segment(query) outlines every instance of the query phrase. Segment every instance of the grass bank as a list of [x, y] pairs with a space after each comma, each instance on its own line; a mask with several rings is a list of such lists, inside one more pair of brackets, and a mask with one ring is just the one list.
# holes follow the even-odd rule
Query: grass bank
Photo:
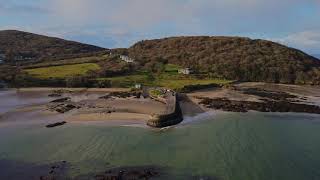
[[43, 79], [58, 78], [62, 79], [78, 75], [85, 75], [87, 72], [92, 71], [99, 70], [100, 68], [101, 67], [97, 64], [93, 63], [84, 63], [82, 64], [67, 65], [47, 67], [39, 68], [28, 69], [24, 71], [28, 73], [28, 74], [36, 78]]

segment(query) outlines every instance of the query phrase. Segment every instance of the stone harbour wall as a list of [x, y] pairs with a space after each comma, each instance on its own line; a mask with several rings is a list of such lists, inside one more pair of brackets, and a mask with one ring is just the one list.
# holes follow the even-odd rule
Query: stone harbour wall
[[167, 106], [166, 111], [160, 114], [158, 114], [152, 115], [150, 119], [147, 123], [147, 125], [152, 127], [159, 128], [175, 125], [180, 123], [183, 119], [183, 117], [179, 102], [178, 102], [176, 93], [174, 92], [167, 92], [164, 98], [159, 98], [158, 100], [165, 103]]

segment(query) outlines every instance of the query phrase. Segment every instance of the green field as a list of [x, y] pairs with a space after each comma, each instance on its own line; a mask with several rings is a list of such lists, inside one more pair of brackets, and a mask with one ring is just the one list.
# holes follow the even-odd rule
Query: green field
[[181, 67], [177, 65], [173, 64], [166, 64], [165, 67], [165, 72], [170, 73], [178, 73], [178, 70], [182, 68]]
[[[181, 90], [183, 87], [191, 85], [197, 85], [220, 84], [225, 84], [233, 82], [231, 81], [222, 79], [208, 78], [208, 76], [202, 74], [202, 75], [188, 75], [179, 74], [178, 71], [181, 67], [176, 65], [170, 64], [166, 64], [163, 73], [152, 73], [148, 71], [136, 71], [131, 74], [113, 77], [109, 77], [99, 78], [97, 80], [103, 81], [107, 80], [110, 81], [112, 87], [132, 87], [136, 84], [141, 84], [147, 86], [157, 86], [164, 87], [176, 90]], [[30, 69], [23, 70], [30, 75], [36, 78], [43, 79], [66, 79], [66, 78], [78, 75], [85, 75], [89, 71], [95, 71], [100, 69], [99, 65], [95, 63], [83, 63], [79, 64], [74, 64], [55, 66], [34, 68]], [[89, 60], [85, 58], [81, 59], [81, 58], [68, 63], [84, 61]], [[45, 63], [40, 65], [46, 65]]]
[[57, 78], [65, 78], [78, 75], [84, 75], [89, 71], [93, 71], [101, 69], [99, 68], [101, 67], [97, 64], [93, 63], [82, 63], [84, 64], [65, 65], [59, 66], [55, 66], [39, 68], [29, 69], [28, 69], [24, 71], [36, 78], [44, 79]]
[[201, 79], [200, 79], [193, 75], [185, 75], [169, 73], [165, 73], [157, 75], [153, 75], [146, 73], [135, 74], [131, 75], [114, 77], [110, 78], [104, 78], [100, 79], [103, 80], [107, 79], [111, 81], [112, 86], [123, 87], [131, 87], [135, 85], [136, 84], [142, 84], [148, 86], [157, 86], [164, 87], [172, 89], [181, 89], [185, 86], [192, 85], [198, 85], [219, 84], [227, 84], [233, 82], [229, 80], [211, 78]]
[[109, 56], [107, 55], [100, 55], [102, 56], [98, 56], [84, 57], [78, 58], [66, 59], [54, 61], [46, 61], [30, 65], [26, 66], [23, 67], [26, 69], [31, 69], [45, 67], [55, 66], [70, 65], [78, 64], [89, 63], [94, 63], [98, 62], [103, 61], [109, 58]]

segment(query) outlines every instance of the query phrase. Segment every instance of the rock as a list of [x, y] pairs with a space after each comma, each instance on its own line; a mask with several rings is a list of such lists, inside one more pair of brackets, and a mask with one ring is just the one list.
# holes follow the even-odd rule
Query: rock
[[54, 93], [50, 94], [49, 93], [48, 97], [61, 97], [63, 95], [59, 94]]
[[74, 109], [79, 108], [77, 106], [70, 104], [64, 104], [62, 105], [57, 108], [56, 109], [57, 112], [61, 113], [65, 113]]
[[[51, 128], [59, 126], [61, 126], [67, 123], [68, 122], [62, 121], [64, 122], [59, 122], [52, 124], [50, 124], [45, 127], [50, 128]], [[59, 167], [54, 166], [50, 167], [53, 169], [57, 168]]]
[[51, 103], [59, 103], [71, 101], [71, 98], [69, 97], [65, 97], [67, 98], [62, 98], [51, 101]]
[[65, 113], [70, 111], [74, 109], [77, 109], [82, 108], [74, 103], [70, 102], [68, 103], [58, 103], [50, 104], [47, 106], [49, 111], [55, 112], [54, 111], [61, 113]]

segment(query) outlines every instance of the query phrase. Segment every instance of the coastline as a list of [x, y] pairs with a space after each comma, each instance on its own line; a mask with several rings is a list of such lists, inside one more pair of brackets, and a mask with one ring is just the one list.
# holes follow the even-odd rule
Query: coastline
[[69, 91], [80, 92], [123, 92], [130, 91], [130, 88], [69, 88], [51, 87], [32, 87], [28, 88], [10, 88], [7, 90], [14, 90], [22, 92], [49, 92], [59, 90]]
[[[36, 112], [37, 119], [43, 118], [42, 122], [48, 122], [65, 121], [69, 123], [100, 123], [108, 125], [118, 126], [138, 124], [140, 126], [144, 126], [153, 115], [159, 113], [164, 112], [166, 108], [165, 104], [159, 102], [149, 98], [131, 96], [127, 97], [108, 96], [113, 93], [124, 92], [129, 92], [130, 89], [122, 88], [106, 88], [100, 89], [94, 88], [90, 89], [84, 88], [23, 88], [19, 89], [9, 89], [18, 92], [3, 96], [9, 100], [16, 95], [18, 100], [25, 99], [23, 104], [19, 105], [13, 106], [11, 110], [0, 115], [0, 121], [9, 123], [11, 118], [15, 117], [15, 122], [19, 121], [24, 122], [24, 117]], [[258, 83], [239, 83], [230, 88], [214, 88], [201, 90], [185, 94], [179, 94], [178, 97], [182, 115], [186, 118], [182, 125], [204, 116], [230, 112], [240, 112], [234, 109], [215, 108], [215, 106], [210, 106], [201, 103], [204, 98], [211, 98], [214, 102], [218, 98], [226, 98], [230, 100], [230, 103], [238, 102], [251, 103], [262, 103], [267, 99], [278, 98], [286, 100], [291, 103], [307, 105], [320, 105], [320, 87]], [[49, 102], [61, 97], [48, 97], [49, 94], [58, 90], [63, 91], [61, 98], [70, 98], [70, 100], [65, 102], [55, 103]], [[61, 113], [57, 112], [55, 108], [49, 109], [58, 105], [65, 106], [71, 105], [75, 107]], [[255, 91], [248, 93], [244, 90], [259, 89], [264, 89], [263, 94], [259, 94]], [[280, 93], [279, 97], [275, 92], [286, 92]], [[247, 111], [255, 111], [255, 109], [247, 109]], [[268, 95], [268, 97], [260, 97], [263, 95]]]

